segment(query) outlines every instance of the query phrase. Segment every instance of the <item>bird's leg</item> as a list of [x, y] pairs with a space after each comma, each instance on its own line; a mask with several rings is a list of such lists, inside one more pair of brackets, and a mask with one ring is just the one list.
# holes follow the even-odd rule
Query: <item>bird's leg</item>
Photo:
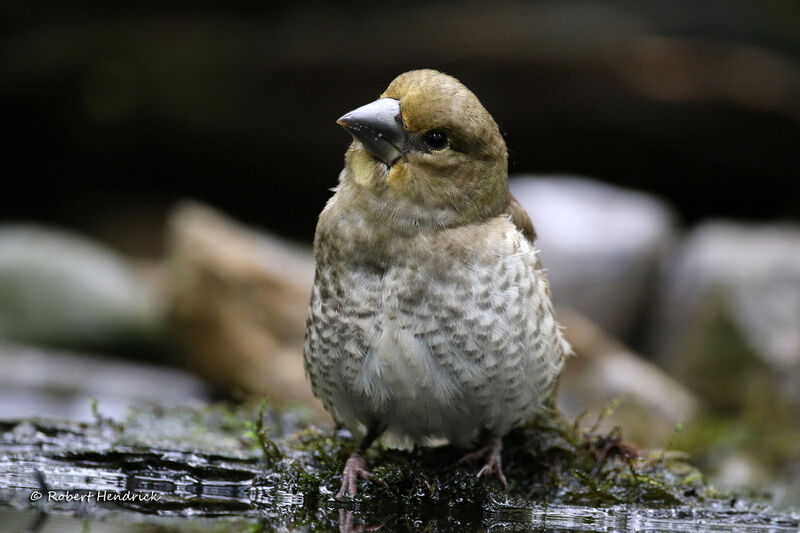
[[494, 474], [506, 488], [507, 481], [502, 469], [502, 459], [501, 455], [502, 449], [502, 439], [494, 436], [489, 436], [484, 442], [482, 447], [465, 455], [459, 462], [469, 461], [481, 458], [485, 458], [485, 463], [477, 475], [479, 477]]
[[375, 428], [369, 428], [358, 449], [350, 455], [343, 470], [341, 487], [334, 498], [341, 500], [346, 492], [351, 497], [357, 495], [357, 484], [358, 478], [367, 479], [372, 479], [372, 474], [367, 470], [364, 456], [367, 449], [377, 437], [379, 433]]

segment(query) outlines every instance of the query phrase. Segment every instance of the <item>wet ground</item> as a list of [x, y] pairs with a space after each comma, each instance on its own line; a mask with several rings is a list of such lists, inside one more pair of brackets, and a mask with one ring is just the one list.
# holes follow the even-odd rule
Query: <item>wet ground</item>
[[461, 451], [446, 447], [408, 452], [375, 448], [368, 458], [374, 473], [383, 483], [362, 483], [358, 498], [340, 503], [331, 498], [340, 481], [339, 472], [351, 444], [347, 434], [308, 427], [301, 413], [279, 413], [256, 406], [235, 407], [218, 405], [196, 408], [138, 410], [121, 424], [104, 418], [98, 410], [93, 423], [59, 422], [42, 420], [0, 421], [0, 521], [3, 531], [270, 531], [274, 530], [347, 531], [378, 528], [384, 531], [503, 531], [507, 530], [602, 531], [627, 530], [664, 531], [699, 529], [710, 531], [799, 531], [800, 513], [773, 506], [768, 495], [736, 495], [714, 489], [683, 459], [662, 452], [651, 454], [628, 446], [616, 435], [595, 435], [565, 422], [556, 414], [507, 437], [504, 458], [510, 486], [506, 491], [495, 481], [475, 479], [476, 465], [457, 463]]

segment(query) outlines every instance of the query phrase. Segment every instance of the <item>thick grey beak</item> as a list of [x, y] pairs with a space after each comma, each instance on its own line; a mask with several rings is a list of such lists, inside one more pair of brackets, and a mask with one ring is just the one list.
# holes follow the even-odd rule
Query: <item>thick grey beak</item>
[[336, 121], [349, 132], [357, 141], [361, 142], [365, 149], [374, 157], [390, 166], [402, 157], [406, 141], [406, 137], [400, 113], [400, 101], [392, 98], [381, 98], [373, 102], [358, 108], [342, 116]]

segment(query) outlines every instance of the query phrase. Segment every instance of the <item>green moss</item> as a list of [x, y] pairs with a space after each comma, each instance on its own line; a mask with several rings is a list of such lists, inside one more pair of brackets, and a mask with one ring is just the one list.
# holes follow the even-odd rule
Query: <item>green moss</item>
[[787, 386], [785, 377], [780, 375], [780, 369], [769, 366], [748, 344], [735, 320], [728, 313], [725, 292], [719, 290], [697, 319], [691, 334], [679, 351], [680, 355], [667, 362], [669, 371], [685, 384], [711, 408], [711, 412], [695, 417], [676, 433], [671, 446], [689, 453], [702, 465], [714, 464], [718, 458], [737, 454], [745, 456], [767, 472], [772, 472], [779, 476], [787, 464], [800, 461], [800, 412], [797, 402], [782, 388]]
[[751, 387], [755, 379], [759, 381], [769, 374], [770, 370], [753, 350], [749, 348], [734, 320], [726, 314], [727, 307], [722, 301], [725, 297], [721, 294], [717, 294], [698, 319], [698, 323], [681, 351], [682, 355], [677, 358], [670, 369], [679, 379], [716, 411], [731, 413], [741, 409], [744, 393]]
[[278, 461], [284, 457], [279, 447], [269, 436], [270, 429], [265, 420], [265, 414], [269, 403], [264, 399], [259, 409], [255, 422], [247, 422], [244, 437], [249, 439], [257, 443], [262, 452], [263, 458], [268, 466], [274, 467]]
[[675, 435], [671, 445], [677, 450], [685, 451], [701, 464], [709, 462], [714, 458], [739, 453], [746, 454], [769, 471], [779, 471], [785, 464], [800, 460], [800, 429], [795, 406], [790, 405], [770, 387], [754, 378], [754, 382], [742, 396], [740, 410], [730, 414], [708, 413], [687, 422]]
[[[509, 482], [508, 490], [504, 490], [496, 479], [480, 479], [475, 476], [481, 465], [458, 462], [464, 451], [453, 447], [425, 448], [409, 451], [370, 449], [367, 459], [378, 482], [364, 482], [358, 499], [368, 500], [381, 499], [406, 501], [424, 497], [434, 501], [464, 499], [481, 502], [487, 497], [532, 499], [574, 504], [605, 505], [621, 503], [652, 504], [675, 504], [703, 497], [706, 489], [703, 476], [680, 458], [648, 455], [622, 442], [618, 431], [608, 435], [598, 435], [582, 429], [551, 412], [529, 425], [513, 432], [505, 438], [504, 469]], [[304, 481], [304, 486], [325, 486], [330, 492], [338, 489], [344, 460], [354, 444], [326, 431], [308, 428], [285, 441], [287, 449], [298, 451], [297, 460], [303, 463], [305, 472], [313, 471]]]

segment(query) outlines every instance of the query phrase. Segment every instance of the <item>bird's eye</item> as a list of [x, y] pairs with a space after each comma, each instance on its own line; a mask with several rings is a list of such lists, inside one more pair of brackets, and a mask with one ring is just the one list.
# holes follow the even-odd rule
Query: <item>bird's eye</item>
[[442, 132], [438, 130], [431, 130], [424, 133], [422, 137], [422, 141], [426, 147], [431, 150], [442, 150], [448, 146], [448, 140], [446, 135]]

